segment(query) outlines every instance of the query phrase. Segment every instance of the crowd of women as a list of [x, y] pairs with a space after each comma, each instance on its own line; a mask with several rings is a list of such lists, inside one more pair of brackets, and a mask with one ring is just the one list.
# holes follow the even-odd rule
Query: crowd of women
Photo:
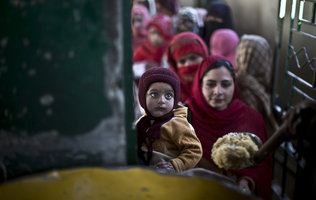
[[194, 167], [207, 169], [223, 174], [235, 181], [241, 190], [248, 193], [252, 193], [265, 199], [271, 199], [272, 158], [268, 157], [257, 165], [243, 169], [233, 169], [227, 170], [218, 168], [214, 163], [210, 155], [213, 145], [217, 139], [231, 132], [249, 132], [255, 134], [264, 142], [268, 139], [267, 127], [273, 129], [275, 124], [271, 118], [270, 100], [271, 88], [272, 53], [267, 40], [260, 35], [246, 34], [239, 37], [235, 30], [231, 10], [228, 4], [220, 1], [212, 1], [207, 8], [183, 7], [175, 0], [134, 0], [132, 9], [133, 57], [133, 72], [135, 83], [135, 114], [138, 137], [139, 163], [173, 171], [183, 171]]

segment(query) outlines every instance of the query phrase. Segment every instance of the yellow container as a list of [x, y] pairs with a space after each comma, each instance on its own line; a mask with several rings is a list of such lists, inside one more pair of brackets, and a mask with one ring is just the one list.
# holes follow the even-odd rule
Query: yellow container
[[0, 200], [89, 200], [112, 199], [122, 199], [139, 200], [144, 199], [161, 200], [170, 199], [174, 200], [178, 199], [185, 200], [207, 199], [222, 200], [226, 199], [241, 200], [246, 200], [253, 199], [252, 197], [241, 193], [214, 180], [197, 177], [193, 177], [161, 174], [151, 170], [141, 168], [115, 169], [93, 168], [81, 168], [70, 170], [56, 170], [48, 173], [11, 182], [0, 185]]

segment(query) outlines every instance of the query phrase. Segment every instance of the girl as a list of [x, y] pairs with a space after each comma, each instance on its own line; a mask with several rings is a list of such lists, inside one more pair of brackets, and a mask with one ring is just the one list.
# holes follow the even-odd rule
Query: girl
[[161, 65], [162, 58], [165, 51], [169, 43], [173, 36], [173, 30], [171, 18], [167, 16], [162, 14], [158, 14], [151, 20], [147, 26], [148, 36], [148, 41], [143, 44], [136, 49], [133, 55], [133, 61], [134, 63], [144, 61], [154, 63], [159, 66]]
[[183, 171], [195, 167], [202, 155], [202, 150], [200, 142], [196, 135], [194, 130], [187, 120], [187, 108], [180, 105], [178, 105], [180, 90], [180, 83], [176, 74], [169, 69], [161, 67], [153, 67], [145, 72], [139, 80], [139, 99], [140, 105], [145, 109], [145, 114], [136, 122], [138, 138], [138, 154], [141, 161], [148, 165], [173, 171]]
[[180, 101], [185, 103], [186, 99], [191, 96], [192, 84], [196, 71], [199, 65], [206, 56], [208, 56], [208, 52], [207, 47], [203, 40], [197, 35], [191, 32], [184, 32], [175, 36], [171, 42], [167, 50], [167, 59], [170, 69], [175, 72], [178, 76], [180, 80], [181, 86]]
[[143, 43], [147, 41], [147, 28], [146, 30], [147, 25], [150, 21], [151, 18], [149, 14], [148, 9], [144, 6], [140, 4], [134, 4], [132, 8], [132, 17], [131, 15], [132, 21], [132, 27], [133, 41], [132, 39], [133, 45], [132, 43], [133, 50], [134, 50], [139, 46], [143, 44]]

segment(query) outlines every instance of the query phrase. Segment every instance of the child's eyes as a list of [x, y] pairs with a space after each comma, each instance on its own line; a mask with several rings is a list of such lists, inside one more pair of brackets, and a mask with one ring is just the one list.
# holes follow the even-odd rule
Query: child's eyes
[[[168, 100], [170, 100], [175, 96], [171, 93], [166, 93], [165, 95], [164, 93], [164, 98]], [[149, 95], [153, 98], [158, 98], [159, 96], [160, 95], [156, 92], [151, 92]]]
[[169, 93], [165, 94], [165, 98], [168, 100], [171, 100], [173, 98], [173, 94]]
[[151, 95], [150, 96], [154, 98], [158, 97], [158, 93], [157, 92], [153, 92], [149, 94]]

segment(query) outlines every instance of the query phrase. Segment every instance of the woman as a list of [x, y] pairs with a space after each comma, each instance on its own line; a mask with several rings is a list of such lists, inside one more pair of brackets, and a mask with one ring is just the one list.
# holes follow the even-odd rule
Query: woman
[[[211, 149], [218, 138], [223, 136], [230, 132], [250, 132], [257, 135], [264, 143], [267, 139], [267, 135], [265, 126], [261, 115], [255, 110], [245, 104], [237, 98], [237, 88], [235, 80], [235, 74], [234, 69], [230, 63], [223, 57], [219, 56], [210, 56], [205, 58], [198, 69], [193, 83], [192, 92], [192, 96], [188, 101], [188, 105], [191, 110], [191, 116], [192, 124], [195, 129], [197, 135], [201, 142], [203, 151], [203, 161], [208, 164], [203, 166], [201, 161], [199, 167], [209, 168], [214, 165], [211, 156]], [[252, 192], [265, 199], [271, 199], [272, 158], [269, 157], [258, 165], [244, 169], [223, 171], [228, 176], [235, 177], [240, 188], [244, 191]]]
[[207, 14], [204, 20], [204, 26], [200, 34], [203, 39], [207, 45], [209, 45], [209, 41], [211, 36], [214, 31], [221, 28], [225, 28], [234, 29], [232, 15], [229, 5], [224, 2], [216, 1], [210, 3], [207, 9]]
[[254, 108], [263, 115], [264, 120], [269, 131], [270, 132], [274, 132], [277, 128], [277, 124], [272, 114], [271, 109], [271, 88], [272, 66], [272, 51], [269, 44], [266, 39], [261, 36], [260, 35], [249, 35], [243, 35], [237, 47], [235, 61], [236, 59], [236, 74], [238, 82], [239, 90], [239, 98], [248, 105]]
[[239, 38], [237, 34], [234, 30], [224, 28], [224, 29], [215, 30], [210, 39], [210, 54], [213, 55], [217, 55], [224, 56], [235, 68], [235, 58], [237, 46], [239, 42]]
[[191, 32], [182, 32], [184, 33], [177, 34], [170, 43], [170, 44], [167, 50], [167, 59], [170, 69], [174, 71], [179, 77], [181, 85], [180, 101], [184, 103], [191, 94], [193, 80], [197, 69], [199, 65], [206, 56], [208, 56], [208, 50], [206, 45], [203, 41], [198, 35]]

